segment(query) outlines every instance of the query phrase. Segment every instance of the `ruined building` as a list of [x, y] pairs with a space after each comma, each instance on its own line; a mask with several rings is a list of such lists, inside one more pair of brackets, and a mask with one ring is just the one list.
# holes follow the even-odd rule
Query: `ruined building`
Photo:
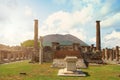
[[[90, 46], [88, 45], [84, 42], [73, 36], [69, 34], [65, 35], [54, 34], [52, 35], [48, 35], [42, 38], [40, 38], [40, 42], [41, 46], [40, 47], [42, 48], [38, 49], [38, 43], [37, 45], [38, 41], [38, 20], [35, 20], [34, 31], [34, 52], [32, 57], [32, 61], [37, 61], [35, 62], [39, 61], [41, 64], [41, 61], [44, 62], [42, 61], [46, 62], [53, 61], [53, 59], [62, 59], [66, 57], [67, 56], [77, 56], [79, 58], [83, 58], [81, 59], [85, 58], [87, 62], [88, 59], [90, 61], [91, 54], [97, 52], [95, 51], [100, 51], [100, 25], [99, 21], [96, 21], [97, 36], [98, 36], [96, 40], [97, 40], [97, 48], [92, 45]], [[100, 55], [96, 57], [100, 57], [98, 58], [101, 59]], [[94, 59], [97, 60], [95, 59], [96, 58], [92, 58]], [[93, 57], [95, 56], [91, 56]]]
[[[100, 21], [96, 21], [96, 48], [93, 44], [89, 46], [90, 45], [88, 45], [84, 42], [77, 38], [69, 34], [65, 35], [53, 34], [42, 37], [41, 36], [39, 40], [40, 44], [40, 49], [37, 48], [39, 48], [37, 44], [38, 42], [38, 20], [35, 20], [34, 35], [34, 53], [32, 57], [32, 61], [39, 62], [41, 65], [43, 61], [44, 62], [52, 62], [53, 60], [53, 64], [58, 65], [64, 66], [64, 64], [56, 64], [59, 63], [65, 63], [62, 60], [67, 56], [77, 56], [79, 60], [78, 65], [79, 67], [79, 63], [102, 63], [107, 61], [107, 60], [105, 61], [105, 59], [110, 57], [110, 55], [108, 56], [104, 56], [108, 54], [114, 55], [110, 52], [112, 51], [108, 51], [111, 53], [107, 53], [107, 51], [103, 50], [105, 49], [101, 50], [101, 44], [100, 27]], [[113, 57], [117, 58], [117, 61], [119, 61], [119, 53], [120, 55], [119, 46], [117, 50], [115, 53], [116, 57], [115, 56]], [[84, 65], [86, 64], [82, 64]]]
[[[118, 46], [117, 46], [113, 48], [109, 48], [101, 49], [101, 44], [100, 27], [100, 21], [96, 21], [96, 47], [92, 44], [93, 45], [89, 45], [82, 41], [76, 37], [69, 34], [63, 35], [57, 34], [53, 34], [38, 38], [38, 20], [35, 20], [34, 29], [34, 48], [16, 47], [11, 47], [11, 48], [8, 46], [4, 47], [2, 44], [0, 47], [0, 64], [3, 63], [15, 61], [20, 60], [31, 59], [31, 62], [39, 62], [41, 65], [44, 62], [53, 62], [53, 67], [64, 67], [65, 65], [64, 61], [63, 59], [67, 56], [76, 56], [78, 58], [77, 65], [78, 68], [86, 68], [89, 62], [90, 63], [103, 63], [116, 64], [120, 63], [120, 47]], [[38, 43], [39, 41], [40, 45]]]

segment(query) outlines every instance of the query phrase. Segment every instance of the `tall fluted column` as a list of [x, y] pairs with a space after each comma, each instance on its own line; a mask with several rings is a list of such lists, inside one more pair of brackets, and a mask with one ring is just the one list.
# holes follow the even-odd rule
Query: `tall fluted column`
[[97, 51], [101, 51], [101, 42], [100, 29], [100, 21], [96, 21], [96, 49]]

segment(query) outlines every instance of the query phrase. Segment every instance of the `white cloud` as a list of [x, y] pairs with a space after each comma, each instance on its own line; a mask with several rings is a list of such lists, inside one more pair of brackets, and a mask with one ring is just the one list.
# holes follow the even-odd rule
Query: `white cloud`
[[86, 41], [87, 37], [86, 38], [86, 33], [83, 29], [79, 29], [79, 30], [76, 28], [69, 30], [69, 33], [77, 37], [83, 41]]
[[29, 17], [33, 15], [32, 9], [28, 6], [26, 6], [25, 9], [25, 15]]
[[16, 1], [17, 0], [8, 0], [6, 1], [2, 0], [0, 4], [0, 33], [1, 31], [0, 36], [0, 42], [1, 44], [12, 45], [18, 45], [25, 40], [30, 39], [34, 38], [33, 37], [33, 15], [32, 10], [29, 6], [25, 7], [24, 6], [22, 7], [18, 5], [15, 4], [17, 4]]
[[120, 13], [118, 13], [114, 14], [114, 15], [109, 17], [103, 21], [101, 23], [102, 26], [105, 27], [110, 27], [114, 25], [115, 24], [119, 23], [120, 19]]
[[96, 43], [96, 37], [94, 37], [89, 40], [91, 43]]
[[70, 13], [62, 11], [58, 11], [60, 12], [56, 12], [48, 17], [45, 22], [47, 26], [49, 26], [51, 28], [57, 28], [61, 27], [62, 29], [66, 29], [72, 27], [73, 23], [72, 21], [72, 17]]
[[116, 38], [120, 39], [120, 32], [113, 31], [111, 34], [105, 36], [105, 39], [108, 40], [114, 38]]
[[105, 36], [104, 35], [103, 42], [103, 46], [106, 47], [111, 47], [120, 46], [120, 32], [113, 31], [112, 33]]
[[92, 20], [92, 14], [93, 14], [92, 10], [92, 6], [90, 4], [89, 6], [84, 8], [80, 11], [75, 11], [73, 14], [73, 20], [78, 23], [84, 24], [91, 20]]
[[[40, 35], [51, 34], [58, 34], [56, 33], [62, 34], [69, 33], [74, 35], [80, 38], [80, 39], [85, 41], [86, 39], [86, 31], [85, 33], [84, 28], [87, 22], [88, 23], [92, 19], [90, 15], [92, 14], [92, 6], [87, 6], [89, 7], [85, 7], [83, 10], [79, 11], [76, 11], [72, 13], [61, 11], [56, 12], [52, 14], [45, 20], [44, 24], [41, 28], [40, 30], [39, 28]], [[77, 27], [74, 26], [77, 25]]]

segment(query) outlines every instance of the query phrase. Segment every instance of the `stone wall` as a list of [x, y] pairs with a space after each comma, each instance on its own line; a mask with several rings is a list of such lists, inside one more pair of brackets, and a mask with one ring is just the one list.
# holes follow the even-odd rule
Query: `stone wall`
[[23, 48], [20, 50], [12, 50], [14, 49], [10, 50], [11, 49], [7, 50], [4, 50], [0, 49], [0, 63], [5, 63], [17, 61], [22, 60], [30, 59], [31, 58], [32, 50], [33, 49], [27, 48]]
[[75, 56], [79, 58], [81, 58], [80, 51], [70, 51], [66, 50], [63, 50], [59, 51], [55, 51], [54, 56], [53, 55], [54, 59], [62, 59], [66, 57], [67, 56]]

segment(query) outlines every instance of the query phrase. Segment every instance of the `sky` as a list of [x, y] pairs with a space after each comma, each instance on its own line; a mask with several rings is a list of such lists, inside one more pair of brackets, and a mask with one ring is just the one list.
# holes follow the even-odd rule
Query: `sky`
[[120, 7], [119, 2], [120, 4], [120, 0], [0, 0], [0, 44], [3, 44], [12, 46], [19, 45], [24, 41], [29, 39], [33, 39], [34, 31], [34, 20], [37, 19], [39, 20], [39, 36], [44, 36], [50, 34], [71, 34], [77, 37], [85, 42], [90, 45], [91, 44], [96, 44], [96, 20], [100, 20], [101, 30], [101, 44], [103, 48], [108, 47], [112, 48], [110, 47], [120, 46]]

